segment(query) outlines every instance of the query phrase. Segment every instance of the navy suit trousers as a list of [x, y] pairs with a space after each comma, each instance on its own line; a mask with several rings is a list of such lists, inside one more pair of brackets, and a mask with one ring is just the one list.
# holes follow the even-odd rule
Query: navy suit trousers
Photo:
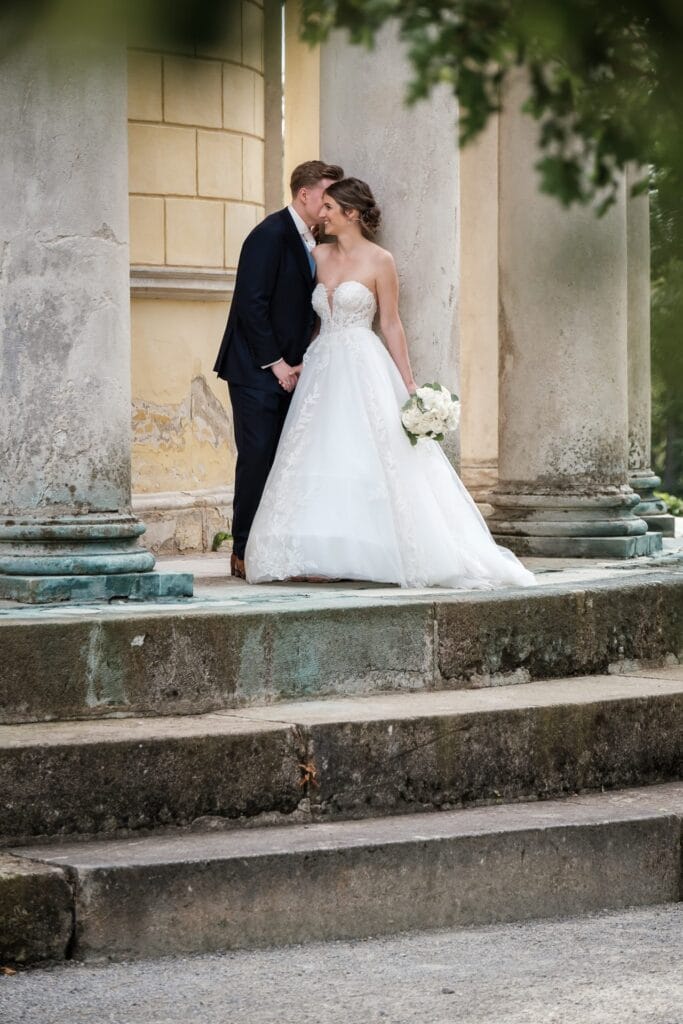
[[243, 559], [250, 529], [258, 507], [275, 454], [291, 398], [289, 393], [282, 391], [278, 393], [229, 383], [228, 388], [233, 411], [234, 430], [237, 453], [232, 529], [234, 554]]

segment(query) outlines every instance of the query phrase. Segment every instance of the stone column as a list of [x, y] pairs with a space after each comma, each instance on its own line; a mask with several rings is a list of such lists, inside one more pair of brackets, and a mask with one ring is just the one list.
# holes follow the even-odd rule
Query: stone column
[[[447, 86], [436, 90], [432, 98], [408, 109], [403, 103], [410, 72], [403, 48], [392, 25], [382, 31], [372, 52], [348, 43], [345, 34], [336, 32], [320, 52], [320, 155], [326, 161], [342, 164], [347, 174], [368, 181], [383, 211], [383, 225], [377, 241], [391, 251], [396, 261], [401, 287], [400, 308], [417, 384], [437, 380], [458, 392], [458, 310], [459, 250], [457, 114], [455, 102]], [[457, 443], [453, 439], [449, 455], [456, 459]]]
[[461, 474], [463, 481], [476, 501], [486, 510], [491, 492], [498, 480], [498, 140], [498, 117], [494, 114], [482, 133], [462, 150], [460, 156], [460, 200], [461, 220], [460, 243], [461, 292], [460, 305], [460, 371], [462, 410], [460, 431], [461, 449]]
[[538, 125], [519, 111], [527, 88], [520, 74], [508, 92], [500, 125], [500, 394], [499, 483], [492, 497], [495, 510], [489, 524], [497, 540], [521, 554], [599, 557], [625, 557], [654, 551], [662, 542], [633, 511], [638, 499], [628, 484], [627, 290], [625, 194], [603, 219], [588, 208], [564, 210], [556, 199], [540, 194], [535, 169]]
[[647, 522], [650, 530], [656, 530], [665, 535], [674, 536], [675, 518], [668, 514], [664, 502], [654, 497], [653, 493], [662, 483], [651, 467], [651, 382], [650, 359], [650, 254], [649, 199], [647, 193], [633, 197], [629, 193], [634, 183], [642, 178], [643, 169], [630, 167], [627, 173], [627, 197], [628, 337], [629, 428], [629, 465], [630, 483], [641, 499], [634, 512]]
[[0, 163], [0, 343], [0, 597], [30, 601], [142, 596], [191, 591], [191, 577], [153, 575], [154, 557], [137, 543], [145, 528], [131, 513], [130, 480], [131, 437], [125, 54], [82, 46], [72, 51], [34, 40], [0, 61], [0, 143], [5, 157]]

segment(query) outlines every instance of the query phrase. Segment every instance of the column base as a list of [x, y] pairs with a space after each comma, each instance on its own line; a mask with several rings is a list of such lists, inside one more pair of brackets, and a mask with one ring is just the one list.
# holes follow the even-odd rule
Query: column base
[[668, 513], [665, 502], [653, 494], [661, 485], [661, 479], [652, 473], [651, 469], [645, 469], [634, 474], [629, 480], [630, 485], [638, 495], [640, 499], [633, 512], [648, 524], [649, 529], [669, 537], [675, 536], [675, 517]]
[[662, 536], [671, 537], [675, 537], [675, 527], [676, 521], [674, 516], [666, 512], [665, 514], [651, 515], [646, 514], [641, 516], [648, 525], [649, 530], [659, 533]]
[[462, 459], [461, 463], [460, 474], [462, 481], [477, 504], [490, 504], [492, 493], [498, 483], [498, 472], [497, 461], [469, 460]]
[[662, 549], [662, 534], [648, 531], [647, 523], [633, 512], [640, 497], [627, 487], [612, 492], [593, 494], [546, 494], [493, 492], [494, 512], [488, 523], [495, 541], [519, 555], [536, 555], [554, 557], [624, 559], [655, 554]]
[[519, 556], [607, 559], [626, 559], [656, 554], [663, 549], [662, 537], [661, 533], [649, 532], [637, 536], [603, 537], [513, 536], [505, 534], [497, 535], [494, 530], [493, 535], [495, 542], [507, 548]]
[[67, 602], [87, 603], [122, 599], [134, 601], [147, 601], [174, 598], [185, 598], [193, 596], [193, 575], [186, 573], [166, 573], [145, 572], [90, 575], [51, 575], [47, 576], [9, 575], [0, 574], [0, 600], [7, 600], [26, 604], [43, 604]]
[[0, 518], [0, 574], [28, 577], [57, 576], [55, 577], [148, 573], [155, 564], [155, 556], [139, 545], [139, 538], [145, 531], [145, 525], [129, 512], [90, 512], [76, 515], [30, 516], [4, 516]]

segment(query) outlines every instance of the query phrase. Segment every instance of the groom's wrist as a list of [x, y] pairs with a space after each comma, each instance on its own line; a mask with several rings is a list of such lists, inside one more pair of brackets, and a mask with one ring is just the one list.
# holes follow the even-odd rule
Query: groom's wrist
[[275, 361], [271, 363], [262, 365], [260, 369], [267, 369], [272, 368], [283, 362], [285, 358], [281, 357]]

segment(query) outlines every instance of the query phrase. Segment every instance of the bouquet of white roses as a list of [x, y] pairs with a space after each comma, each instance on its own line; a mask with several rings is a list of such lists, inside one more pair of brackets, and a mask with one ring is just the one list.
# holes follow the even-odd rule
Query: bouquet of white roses
[[403, 405], [401, 415], [402, 424], [412, 444], [416, 445], [419, 439], [425, 437], [442, 442], [445, 433], [456, 429], [459, 423], [460, 407], [458, 396], [449, 392], [447, 388], [437, 383], [430, 383], [418, 388], [415, 394]]

